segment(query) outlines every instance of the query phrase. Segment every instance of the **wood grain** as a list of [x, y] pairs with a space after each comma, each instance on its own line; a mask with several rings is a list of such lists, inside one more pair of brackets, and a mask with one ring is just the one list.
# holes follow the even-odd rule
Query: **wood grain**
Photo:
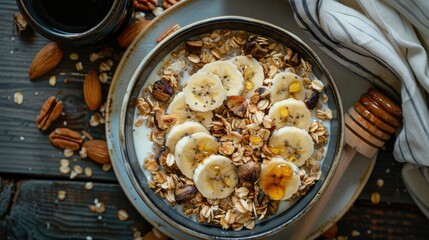
[[[88, 235], [95, 239], [132, 239], [133, 233], [133, 228], [137, 228], [140, 232], [148, 232], [152, 227], [137, 213], [120, 188], [118, 184], [108, 184], [94, 183], [94, 187], [91, 191], [84, 188], [84, 183], [74, 182], [35, 180], [21, 181], [17, 183], [17, 192], [9, 215], [7, 218], [7, 227], [11, 229], [11, 236], [17, 239], [85, 239]], [[88, 207], [96, 198], [107, 206], [104, 213], [95, 213], [90, 211]], [[126, 210], [130, 218], [126, 221], [120, 221], [116, 214], [121, 209]], [[57, 200], [57, 194], [60, 189], [66, 191], [66, 198], [62, 201]]]

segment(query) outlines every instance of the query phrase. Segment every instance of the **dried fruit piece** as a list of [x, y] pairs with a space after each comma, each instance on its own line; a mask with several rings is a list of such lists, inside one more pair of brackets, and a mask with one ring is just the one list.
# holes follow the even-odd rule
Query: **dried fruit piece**
[[57, 128], [49, 135], [49, 139], [52, 145], [59, 148], [64, 149], [76, 150], [79, 149], [82, 142], [82, 138], [80, 134], [77, 132], [67, 128]]
[[261, 170], [261, 167], [259, 163], [252, 161], [250, 161], [242, 165], [238, 168], [238, 175], [240, 178], [241, 179], [245, 181], [254, 182], [259, 178]]
[[61, 60], [63, 56], [63, 52], [61, 48], [57, 43], [53, 42], [51, 42], [44, 46], [38, 53], [33, 60], [30, 67], [29, 72], [29, 77], [31, 80], [41, 76], [48, 72], [57, 66]]
[[201, 54], [201, 50], [203, 45], [203, 41], [201, 40], [188, 40], [190, 41], [186, 41], [185, 44], [187, 51], [193, 54], [199, 55]]
[[235, 116], [243, 118], [246, 114], [247, 113], [248, 103], [245, 97], [241, 96], [229, 96], [226, 100], [226, 105], [227, 107]]
[[48, 129], [51, 125], [61, 114], [63, 110], [63, 106], [62, 102], [58, 100], [55, 96], [50, 96], [44, 103], [36, 120], [36, 124], [39, 129], [43, 130], [43, 131]]
[[102, 140], [91, 140], [84, 143], [82, 146], [86, 148], [89, 159], [90, 158], [96, 162], [100, 164], [106, 164], [110, 163], [110, 157], [109, 155], [106, 141]]
[[193, 198], [198, 192], [198, 191], [194, 185], [186, 184], [181, 187], [176, 189], [175, 192], [175, 200], [178, 202], [185, 202]]
[[102, 93], [101, 84], [96, 73], [92, 70], [88, 72], [88, 73], [84, 80], [83, 87], [83, 92], [85, 101], [90, 110], [95, 111], [99, 109], [102, 104]]
[[305, 103], [308, 109], [314, 109], [316, 106], [318, 102], [319, 96], [319, 92], [317, 91], [313, 91], [309, 98], [308, 97], [305, 101]]
[[124, 49], [128, 48], [131, 43], [135, 38], [151, 21], [152, 20], [139, 20], [127, 26], [123, 31], [117, 38], [117, 42], [120, 47]]
[[170, 100], [174, 93], [174, 90], [172, 86], [166, 81], [162, 80], [157, 80], [153, 85], [152, 92], [152, 96], [157, 100], [165, 102]]
[[295, 67], [299, 65], [301, 61], [301, 60], [298, 53], [295, 53], [291, 50], [293, 49], [288, 48], [287, 51], [286, 55], [284, 59], [286, 63], [293, 67]]
[[250, 42], [249, 42], [245, 45], [243, 50], [246, 55], [251, 55], [255, 58], [261, 58], [267, 54], [268, 53], [268, 49], [262, 48], [256, 41], [252, 41]]

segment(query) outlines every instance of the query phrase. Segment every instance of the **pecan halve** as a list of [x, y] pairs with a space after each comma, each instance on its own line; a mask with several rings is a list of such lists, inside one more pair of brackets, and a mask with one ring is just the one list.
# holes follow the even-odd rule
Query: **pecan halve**
[[61, 114], [63, 110], [63, 106], [62, 102], [58, 100], [55, 96], [50, 96], [45, 102], [42, 107], [38, 116], [37, 115], [36, 123], [37, 127], [43, 131], [48, 129], [51, 125]]
[[77, 132], [67, 128], [57, 128], [49, 135], [49, 139], [52, 145], [59, 148], [63, 149], [78, 150], [83, 141], [81, 135]]

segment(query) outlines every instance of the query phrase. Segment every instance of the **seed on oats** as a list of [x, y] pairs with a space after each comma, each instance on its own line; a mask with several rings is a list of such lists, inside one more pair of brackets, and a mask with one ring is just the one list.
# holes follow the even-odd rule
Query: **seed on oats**
[[316, 79], [312, 80], [311, 85], [313, 89], [319, 92], [323, 91], [324, 89], [324, 84], [320, 81], [321, 80]]
[[61, 159], [60, 162], [60, 166], [63, 166], [68, 167], [70, 163], [71, 162], [67, 159]]
[[24, 97], [22, 93], [19, 91], [18, 91], [14, 93], [14, 102], [19, 105], [21, 105], [23, 102], [23, 97]]
[[63, 152], [64, 157], [69, 158], [73, 156], [74, 155], [74, 151], [70, 149], [64, 149]]
[[57, 199], [61, 201], [63, 201], [65, 199], [66, 195], [66, 191], [62, 190], [59, 190], [57, 194]]
[[112, 166], [112, 165], [108, 163], [109, 164], [103, 164], [102, 169], [102, 170], [106, 172], [110, 170]]
[[65, 175], [69, 173], [70, 171], [70, 167], [68, 166], [60, 166], [59, 170], [61, 174]]
[[53, 87], [56, 85], [56, 77], [57, 76], [53, 75], [49, 77], [49, 85]]
[[377, 192], [373, 192], [371, 195], [371, 202], [374, 204], [378, 204], [380, 202], [380, 198], [381, 198], [379, 193]]
[[69, 56], [70, 59], [73, 60], [78, 60], [79, 59], [79, 55], [76, 53], [71, 53]]
[[377, 187], [383, 187], [384, 183], [384, 180], [382, 179], [378, 179], [376, 183]]
[[89, 177], [93, 176], [92, 175], [92, 169], [89, 167], [85, 167], [84, 171], [86, 176]]
[[117, 216], [120, 221], [125, 221], [127, 220], [129, 216], [127, 212], [124, 210], [122, 209], [117, 212]]
[[82, 71], [83, 70], [83, 66], [82, 62], [77, 62], [75, 65], [76, 70], [78, 71]]
[[81, 166], [79, 165], [75, 165], [73, 168], [73, 169], [76, 173], [80, 175], [81, 174], [83, 173], [83, 170]]
[[93, 189], [94, 185], [93, 182], [87, 182], [87, 184], [86, 182], [84, 186], [86, 190], [90, 190]]

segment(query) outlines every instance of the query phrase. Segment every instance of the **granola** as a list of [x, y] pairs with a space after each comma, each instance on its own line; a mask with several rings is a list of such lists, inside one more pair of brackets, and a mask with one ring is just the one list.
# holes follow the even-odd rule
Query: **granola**
[[157, 81], [149, 80], [136, 102], [135, 132], [142, 128], [150, 130], [148, 137], [154, 148], [146, 155], [142, 166], [148, 176], [148, 186], [171, 205], [180, 205], [184, 215], [195, 217], [196, 221], [238, 231], [242, 229], [253, 229], [258, 222], [287, 209], [285, 201], [294, 201], [307, 193], [309, 189], [321, 176], [320, 164], [324, 157], [329, 137], [329, 127], [333, 114], [326, 104], [329, 99], [324, 93], [325, 85], [312, 74], [312, 66], [290, 48], [269, 38], [244, 31], [221, 29], [190, 39], [176, 48], [156, 67]]

